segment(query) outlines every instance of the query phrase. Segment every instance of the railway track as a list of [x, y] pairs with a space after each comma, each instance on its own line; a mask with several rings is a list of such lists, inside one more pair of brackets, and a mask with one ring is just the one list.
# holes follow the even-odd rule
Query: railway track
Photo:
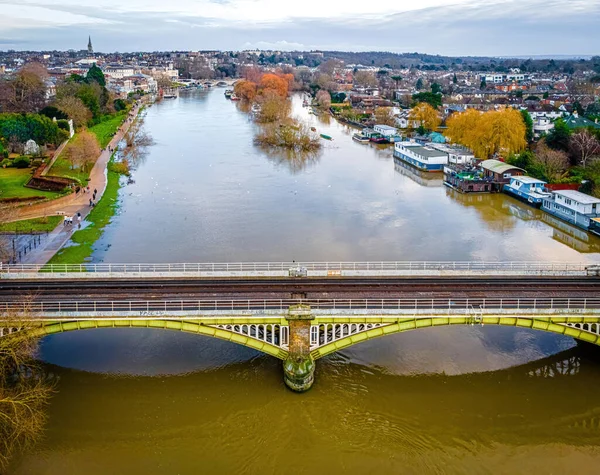
[[238, 298], [242, 299], [281, 296], [288, 298], [292, 295], [307, 297], [336, 296], [367, 298], [371, 296], [400, 298], [429, 296], [433, 298], [510, 296], [514, 298], [534, 296], [559, 297], [595, 297], [600, 295], [600, 279], [591, 277], [504, 277], [480, 279], [451, 277], [445, 278], [315, 278], [293, 279], [157, 279], [83, 280], [79, 279], [35, 280], [0, 280], [0, 301], [12, 301], [28, 298], [35, 300], [58, 300], [66, 298], [70, 300], [119, 300], [193, 298], [211, 298], [222, 296], [232, 299]]

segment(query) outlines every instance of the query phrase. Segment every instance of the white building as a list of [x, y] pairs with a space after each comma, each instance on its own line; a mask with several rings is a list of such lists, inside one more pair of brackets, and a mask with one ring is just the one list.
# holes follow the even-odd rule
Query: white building
[[129, 76], [133, 76], [136, 72], [133, 67], [117, 65], [109, 65], [104, 68], [103, 72], [105, 76], [116, 79], [122, 79]]
[[377, 124], [379, 125], [374, 125], [373, 129], [378, 133], [385, 137], [390, 141], [392, 141], [390, 139], [397, 135], [398, 135], [398, 130], [394, 127], [393, 127], [386, 125], [381, 125]]
[[554, 123], [552, 122], [550, 118], [543, 116], [538, 116], [534, 121], [533, 127], [534, 137], [538, 138], [549, 133], [554, 127]]
[[452, 164], [463, 165], [469, 165], [475, 162], [475, 158], [474, 153], [469, 149], [465, 147], [459, 145], [455, 145], [432, 143], [428, 147], [444, 152], [448, 155], [448, 163]]
[[433, 148], [429, 146], [423, 146], [414, 141], [404, 141], [395, 143], [394, 148], [394, 157], [399, 159], [421, 170], [430, 172], [437, 171], [442, 171], [444, 167], [448, 162], [448, 153]]
[[520, 73], [495, 73], [491, 74], [485, 73], [487, 74], [479, 74], [480, 80], [484, 80], [488, 83], [499, 83], [515, 81], [520, 82], [518, 81], [523, 81], [528, 78], [524, 74]]

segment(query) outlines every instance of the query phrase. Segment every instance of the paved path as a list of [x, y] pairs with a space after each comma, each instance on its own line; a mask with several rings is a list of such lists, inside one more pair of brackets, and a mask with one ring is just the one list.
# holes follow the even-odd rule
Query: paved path
[[[73, 193], [57, 199], [28, 206], [24, 206], [17, 208], [11, 221], [13, 221], [36, 218], [61, 214], [72, 216], [79, 212], [83, 215], [87, 215], [90, 210], [89, 203], [92, 194], [84, 193]], [[90, 179], [88, 183], [91, 193], [95, 188], [97, 191], [96, 202], [100, 199], [105, 190], [107, 182], [107, 165], [112, 154], [107, 150], [103, 150], [94, 165], [90, 173]], [[115, 148], [129, 128], [133, 120], [127, 120], [119, 129], [109, 144], [110, 148]], [[139, 106], [136, 106], [132, 111], [134, 118], [139, 110]]]
[[[111, 152], [103, 150], [94, 165], [90, 173], [90, 180], [88, 184], [91, 193], [72, 193], [64, 197], [34, 205], [17, 208], [11, 221], [29, 219], [62, 214], [69, 216], [76, 216], [79, 211], [83, 219], [92, 211], [88, 201], [92, 196], [93, 190], [97, 189], [96, 202], [100, 200], [106, 188], [107, 182], [107, 165], [111, 156]], [[69, 227], [61, 224], [50, 233], [40, 247], [27, 255], [20, 263], [45, 265], [52, 257], [70, 238], [72, 233], [79, 228], [76, 223]], [[128, 130], [134, 119], [126, 120], [109, 144], [109, 148], [115, 148]], [[140, 106], [136, 105], [132, 110], [133, 117], [137, 116]]]

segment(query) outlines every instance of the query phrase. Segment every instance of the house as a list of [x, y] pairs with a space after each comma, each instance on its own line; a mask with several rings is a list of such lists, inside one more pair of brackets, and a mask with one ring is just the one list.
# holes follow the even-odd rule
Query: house
[[534, 120], [533, 127], [534, 137], [537, 138], [548, 134], [550, 130], [554, 129], [554, 123], [547, 117], [543, 116], [539, 116]]
[[[556, 190], [548, 197], [543, 200], [541, 209], [546, 212], [582, 228], [586, 230], [590, 229], [593, 218], [600, 218], [600, 199], [591, 196], [574, 190]], [[595, 229], [595, 220], [593, 223]]]
[[523, 169], [513, 166], [501, 161], [492, 159], [482, 161], [479, 166], [483, 172], [484, 178], [488, 178], [493, 182], [499, 184], [506, 184], [510, 182], [511, 177], [524, 175], [525, 171]]
[[573, 112], [570, 116], [565, 119], [566, 125], [571, 129], [581, 128], [585, 128], [590, 127], [600, 129], [600, 123], [592, 121], [583, 117], [580, 117], [577, 112]]
[[395, 119], [397, 126], [401, 129], [416, 128], [415, 121], [410, 120], [410, 110], [403, 110], [395, 115]]

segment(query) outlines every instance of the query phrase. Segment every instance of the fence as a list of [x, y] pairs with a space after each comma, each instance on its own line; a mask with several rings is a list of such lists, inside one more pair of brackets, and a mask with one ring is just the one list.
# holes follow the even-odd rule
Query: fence
[[309, 305], [311, 311], [327, 310], [356, 311], [365, 310], [375, 312], [379, 310], [389, 313], [408, 314], [425, 312], [442, 315], [454, 313], [469, 314], [485, 313], [490, 314], [517, 314], [521, 311], [566, 311], [572, 313], [596, 313], [600, 308], [600, 298], [528, 298], [524, 299], [494, 298], [469, 299], [311, 299], [219, 300], [109, 301], [55, 301], [33, 302], [10, 302], [0, 303], [0, 311], [6, 315], [19, 314], [51, 316], [56, 313], [73, 312], [98, 313], [109, 317], [111, 313], [130, 312], [155, 312], [166, 313], [170, 312], [275, 311], [288, 312], [289, 308], [298, 304]]
[[584, 274], [591, 267], [600, 267], [584, 263], [552, 262], [532, 262], [516, 261], [512, 262], [460, 261], [421, 262], [401, 261], [361, 262], [293, 262], [188, 263], [131, 263], [111, 264], [107, 263], [91, 264], [0, 264], [0, 273], [92, 273], [97, 274], [174, 273], [194, 274], [211, 273], [251, 273], [282, 272], [288, 274], [291, 269], [304, 269], [309, 272], [324, 272], [333, 273], [346, 271], [355, 272], [390, 272], [394, 273], [429, 272], [462, 272], [483, 273], [488, 272], [534, 274]]

